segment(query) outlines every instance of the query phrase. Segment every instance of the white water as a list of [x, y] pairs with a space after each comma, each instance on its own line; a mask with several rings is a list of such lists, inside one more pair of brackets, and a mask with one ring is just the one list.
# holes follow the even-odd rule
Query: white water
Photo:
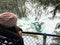
[[[52, 33], [54, 30], [55, 27], [55, 28], [57, 23], [60, 22], [60, 19], [57, 18], [54, 18], [54, 19], [50, 19], [48, 17], [52, 17], [52, 13], [49, 13], [53, 9], [53, 7], [48, 7], [48, 9], [45, 11], [45, 10], [41, 9], [42, 10], [41, 18], [38, 18], [39, 20], [35, 20], [36, 15], [34, 15], [35, 13], [33, 13], [34, 11], [31, 11], [31, 13], [29, 13], [29, 16], [27, 16], [28, 18], [25, 19], [25, 18], [23, 18], [18, 20], [18, 26], [20, 26], [23, 29], [23, 31], [30, 31], [30, 32], [36, 32], [36, 30], [32, 24], [32, 23], [39, 22], [39, 23], [44, 22], [44, 24], [42, 25], [42, 29], [41, 29], [43, 33]], [[60, 14], [58, 12], [56, 16], [58, 17]], [[49, 14], [46, 14], [47, 11]], [[31, 25], [33, 26], [33, 28], [31, 27]], [[49, 12], [48, 12], [49, 11]], [[46, 14], [46, 15], [45, 14]], [[33, 15], [33, 16], [32, 16]]]
[[[52, 34], [53, 33], [54, 34], [54, 31], [56, 26], [56, 24], [60, 22], [60, 19], [58, 17], [60, 17], [60, 13], [57, 13], [56, 16], [54, 19], [49, 19], [49, 16], [51, 18], [53, 14], [49, 12], [52, 11], [55, 8], [50, 6], [45, 10], [43, 9], [43, 6], [40, 7], [40, 9], [42, 11], [42, 13], [40, 13], [41, 17], [38, 16], [37, 13], [39, 12], [39, 9], [36, 9], [36, 6], [37, 4], [34, 4], [32, 8], [32, 4], [30, 2], [28, 3], [28, 2], [26, 2], [27, 4], [26, 4], [26, 8], [29, 8], [27, 9], [27, 13], [29, 10], [32, 10], [32, 11], [25, 15], [28, 15], [27, 18], [18, 19], [18, 23], [16, 24], [19, 26], [23, 29], [23, 31], [27, 31], [27, 32], [37, 32], [37, 30], [36, 30], [34, 25], [31, 24], [37, 22], [41, 23], [41, 22], [44, 22], [44, 24], [42, 26], [41, 30], [42, 30], [42, 33], [49, 33], [49, 34]], [[32, 42], [29, 42], [30, 45], [34, 45], [34, 44], [30, 44], [30, 43], [32, 43]], [[35, 14], [35, 10], [37, 10], [37, 13]], [[35, 20], [36, 17], [38, 17], [38, 19], [37, 20]], [[25, 36], [24, 41], [25, 41], [25, 39], [28, 39]], [[51, 44], [51, 40], [47, 40], [47, 41], [50, 41]], [[27, 43], [26, 45], [28, 45]], [[36, 41], [34, 42], [35, 43]], [[28, 41], [27, 42], [28, 43]], [[29, 38], [29, 37], [28, 37]], [[40, 38], [40, 37], [39, 37]], [[33, 38], [32, 38], [33, 39]], [[36, 44], [35, 44], [36, 45]]]

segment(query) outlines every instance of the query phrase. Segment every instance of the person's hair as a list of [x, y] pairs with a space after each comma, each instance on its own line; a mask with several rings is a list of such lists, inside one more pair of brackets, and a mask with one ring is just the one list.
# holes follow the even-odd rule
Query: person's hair
[[11, 27], [16, 26], [17, 21], [17, 17], [18, 18], [16, 14], [9, 12], [3, 12], [5, 13], [1, 13], [0, 16], [0, 24], [6, 26], [7, 27]]
[[23, 30], [16, 25], [17, 23], [17, 18], [18, 18], [16, 14], [9, 12], [4, 12], [6, 13], [1, 13], [0, 16], [0, 26], [4, 27], [5, 28], [18, 34], [19, 31], [21, 31]]

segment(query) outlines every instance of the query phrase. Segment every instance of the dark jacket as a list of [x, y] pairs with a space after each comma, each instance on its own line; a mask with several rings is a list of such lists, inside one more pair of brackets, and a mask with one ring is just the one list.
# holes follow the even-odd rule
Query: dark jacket
[[[18, 36], [16, 33], [16, 30], [15, 27], [7, 28], [7, 27], [0, 25], [0, 35], [2, 35], [4, 39], [4, 36], [7, 37], [8, 40], [10, 39], [10, 40], [12, 40], [13, 43], [12, 45], [24, 45], [23, 38]], [[19, 30], [22, 31], [22, 29]], [[7, 44], [10, 45], [8, 43]], [[4, 41], [4, 40], [3, 40]], [[9, 42], [9, 41], [8, 42]], [[1, 45], [1, 44], [0, 45]]]

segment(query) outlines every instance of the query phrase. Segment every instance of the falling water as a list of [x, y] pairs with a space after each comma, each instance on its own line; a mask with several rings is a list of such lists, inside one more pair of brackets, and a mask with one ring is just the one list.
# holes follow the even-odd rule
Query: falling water
[[[55, 8], [54, 7], [48, 6], [47, 9], [43, 9], [43, 6], [41, 6], [37, 9], [36, 7], [37, 3], [33, 4], [29, 2], [26, 2], [26, 8], [28, 13], [26, 13], [27, 17], [25, 18], [18, 19], [18, 21], [17, 25], [21, 27], [23, 30], [23, 31], [32, 32], [38, 32], [37, 29], [42, 31], [39, 32], [43, 33], [47, 33], [51, 34], [54, 33], [54, 30], [56, 26], [56, 24], [60, 22], [59, 16], [60, 18], [59, 14], [60, 16], [59, 12], [57, 12], [55, 18], [53, 20], [52, 17], [53, 13], [49, 12], [51, 11]], [[39, 26], [42, 22], [43, 23], [40, 28], [38, 25], [39, 23]], [[29, 10], [30, 12], [28, 12]], [[36, 23], [37, 21], [37, 25]], [[32, 11], [30, 11], [30, 10], [31, 10]]]

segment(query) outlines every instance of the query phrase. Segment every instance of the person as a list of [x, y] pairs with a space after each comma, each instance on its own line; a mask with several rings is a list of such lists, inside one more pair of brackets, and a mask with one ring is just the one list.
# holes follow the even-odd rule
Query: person
[[21, 41], [22, 41], [21, 45], [25, 45], [24, 44], [22, 36], [22, 29], [17, 26], [17, 22], [18, 16], [16, 14], [9, 12], [3, 12], [5, 13], [1, 13], [0, 16], [0, 27], [2, 27], [11, 31], [16, 33], [16, 35], [17, 33], [20, 38], [21, 36]]

